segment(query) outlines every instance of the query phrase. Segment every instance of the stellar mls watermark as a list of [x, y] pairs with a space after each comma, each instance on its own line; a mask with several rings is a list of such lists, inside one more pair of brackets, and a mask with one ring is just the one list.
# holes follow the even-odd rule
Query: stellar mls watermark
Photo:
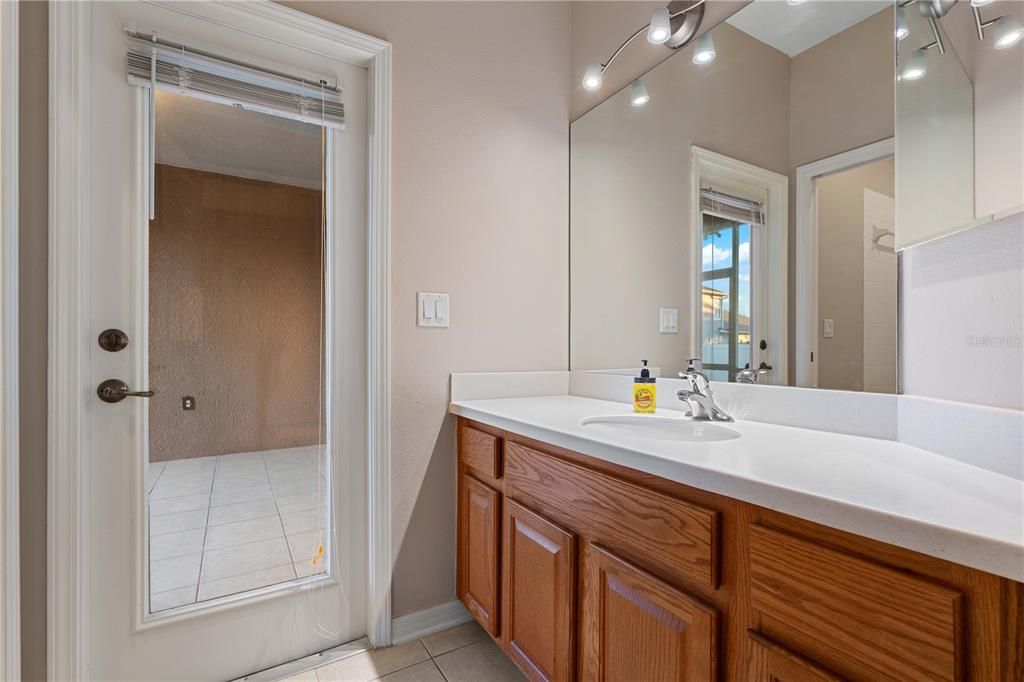
[[1001, 335], [967, 335], [967, 347], [991, 348], [994, 347], [1013, 347], [1017, 348], [1024, 347], [1024, 335], [1017, 334]]

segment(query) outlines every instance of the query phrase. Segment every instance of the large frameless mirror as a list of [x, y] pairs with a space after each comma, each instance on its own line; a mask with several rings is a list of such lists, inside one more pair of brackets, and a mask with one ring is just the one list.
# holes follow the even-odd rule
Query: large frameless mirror
[[894, 249], [895, 195], [893, 62], [895, 10], [891, 1], [812, 1], [801, 3], [754, 1], [571, 124], [571, 309], [570, 366], [575, 371], [635, 373], [644, 359], [662, 376], [675, 376], [692, 356], [699, 358], [711, 379], [893, 393], [898, 390], [897, 257]]

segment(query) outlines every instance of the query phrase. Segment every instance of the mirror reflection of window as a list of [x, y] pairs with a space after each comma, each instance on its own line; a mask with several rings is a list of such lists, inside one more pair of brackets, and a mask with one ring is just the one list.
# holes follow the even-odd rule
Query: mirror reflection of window
[[703, 212], [702, 271], [702, 357], [705, 373], [714, 381], [734, 381], [738, 370], [750, 366], [751, 323], [751, 272], [750, 263], [751, 229], [750, 224], [744, 224]]

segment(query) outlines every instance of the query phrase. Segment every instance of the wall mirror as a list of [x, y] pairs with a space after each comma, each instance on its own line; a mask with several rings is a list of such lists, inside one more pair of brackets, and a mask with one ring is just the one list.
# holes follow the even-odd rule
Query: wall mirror
[[1024, 3], [1018, 1], [942, 1], [900, 3], [897, 19], [898, 55], [896, 97], [897, 241], [897, 248], [908, 247], [1024, 210]]
[[700, 357], [711, 379], [894, 393], [898, 386], [897, 259], [894, 238], [894, 6], [892, 2], [812, 0], [798, 4], [757, 0], [626, 87], [571, 124], [571, 302], [570, 366], [573, 370], [631, 373], [646, 359], [660, 376], [676, 376], [690, 357]]

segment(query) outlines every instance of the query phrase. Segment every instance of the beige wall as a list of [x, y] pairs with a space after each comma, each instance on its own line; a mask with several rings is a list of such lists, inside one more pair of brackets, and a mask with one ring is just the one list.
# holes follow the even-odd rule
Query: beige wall
[[[395, 566], [393, 611], [397, 616], [454, 599], [455, 472], [453, 419], [446, 416], [450, 371], [563, 369], [567, 366], [568, 156], [570, 13], [566, 3], [494, 2], [441, 3], [425, 2], [305, 2], [288, 4], [330, 21], [386, 39], [394, 44], [392, 252], [393, 282], [392, 483]], [[416, 290], [451, 293], [451, 328], [417, 328], [415, 322]]]
[[20, 190], [19, 271], [20, 418], [21, 614], [22, 673], [25, 680], [43, 680], [46, 672], [46, 580], [47, 550], [46, 540], [47, 432], [47, 246], [48, 122], [47, 118], [48, 58], [48, 12], [46, 2], [21, 3], [19, 10], [20, 114], [19, 186]]
[[[714, 34], [718, 58], [706, 67], [692, 65], [690, 47], [643, 76], [652, 102], [644, 107], [631, 107], [625, 90], [571, 125], [571, 275], [571, 362], [573, 370], [636, 367], [644, 358], [670, 376], [683, 369], [692, 347], [691, 318], [693, 296], [690, 240], [691, 144], [781, 173], [787, 173], [789, 146], [789, 57], [725, 23]], [[679, 309], [679, 334], [659, 334], [659, 307]]]
[[[892, 43], [893, 25], [892, 9], [878, 13], [796, 56], [791, 60], [790, 81], [790, 209], [789, 268], [789, 383], [795, 383], [796, 289], [795, 176], [798, 166], [892, 137], [894, 133], [894, 104]], [[852, 287], [852, 282], [861, 283], [859, 279], [846, 282]]]
[[[169, 166], [157, 165], [157, 214], [150, 228], [150, 384], [158, 390], [150, 402], [150, 461], [157, 461], [310, 445], [319, 442], [320, 413], [321, 269], [321, 191]], [[195, 397], [195, 410], [182, 410], [182, 396]]]
[[[594, 93], [582, 88], [583, 74], [589, 64], [605, 62], [616, 48], [635, 30], [649, 22], [654, 8], [664, 6], [666, 2], [654, 2], [647, 0], [571, 2], [571, 80], [572, 96], [570, 120], [575, 120], [645, 72], [676, 53], [672, 49], [647, 43], [645, 36], [640, 36], [617, 59], [605, 74], [602, 88]], [[747, 4], [750, 0], [708, 0], [700, 33], [706, 32]]]
[[[822, 388], [850, 390], [864, 390], [864, 326], [865, 322], [864, 253], [865, 188], [891, 197], [894, 193], [894, 161], [890, 158], [821, 178], [817, 184], [818, 210], [818, 266], [820, 275], [818, 285], [818, 386]], [[821, 321], [825, 318], [833, 319], [835, 332], [831, 339], [821, 336]], [[895, 277], [887, 298], [880, 297], [878, 304], [892, 303], [897, 295]], [[897, 343], [893, 329], [892, 344]]]

